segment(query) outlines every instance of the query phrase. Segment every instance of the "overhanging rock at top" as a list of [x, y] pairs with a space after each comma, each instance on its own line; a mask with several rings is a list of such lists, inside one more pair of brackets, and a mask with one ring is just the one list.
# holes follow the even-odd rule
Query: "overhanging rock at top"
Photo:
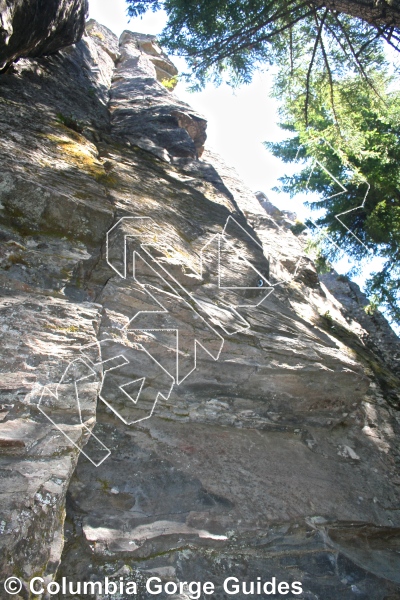
[[[48, 58], [20, 60], [0, 77], [0, 328], [2, 339], [0, 350], [0, 579], [18, 575], [24, 588], [21, 598], [28, 598], [28, 581], [39, 573], [47, 581], [64, 577], [73, 582], [103, 581], [105, 576], [142, 582], [151, 575], [179, 581], [213, 581], [216, 587], [215, 600], [223, 597], [222, 583], [227, 574], [246, 580], [302, 581], [304, 598], [381, 600], [399, 597], [400, 490], [398, 340], [385, 321], [365, 313], [363, 296], [332, 272], [324, 284], [283, 215], [263, 208], [238, 175], [204, 145], [206, 121], [162, 84], [171, 68], [152, 37], [126, 32], [120, 41], [106, 28], [91, 21], [81, 41]], [[107, 447], [102, 457], [93, 454]]]
[[83, 35], [88, 7], [88, 0], [48, 0], [44, 2], [40, 0], [1, 0], [0, 5], [0, 70], [17, 59], [23, 57], [37, 57], [50, 54], [79, 41]]

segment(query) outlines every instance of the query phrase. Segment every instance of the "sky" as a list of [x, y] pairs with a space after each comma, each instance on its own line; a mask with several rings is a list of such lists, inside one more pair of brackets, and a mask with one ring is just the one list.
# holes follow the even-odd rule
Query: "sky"
[[[225, 84], [217, 88], [209, 83], [202, 92], [190, 93], [182, 82], [173, 90], [176, 95], [205, 117], [208, 123], [206, 145], [221, 155], [228, 164], [234, 167], [247, 186], [254, 191], [263, 191], [274, 205], [281, 209], [296, 213], [300, 220], [304, 220], [311, 212], [303, 205], [304, 200], [319, 199], [314, 195], [301, 194], [291, 199], [289, 195], [273, 191], [273, 187], [279, 184], [278, 178], [296, 172], [296, 166], [286, 164], [268, 152], [263, 145], [263, 141], [280, 141], [288, 135], [278, 127], [278, 102], [270, 97], [272, 82], [272, 74], [257, 72], [254, 76], [252, 83], [234, 91]], [[136, 32], [156, 35], [160, 34], [166, 22], [166, 15], [163, 11], [147, 12], [143, 17], [128, 20], [126, 0], [89, 0], [89, 17], [108, 27], [118, 36], [126, 29]], [[353, 278], [361, 287], [371, 272], [380, 268], [382, 261], [373, 258], [372, 261], [363, 265], [361, 275]], [[345, 257], [333, 265], [339, 273], [346, 273], [352, 265]], [[183, 59], [171, 57], [180, 72], [186, 68]]]
[[[173, 91], [178, 97], [204, 116], [207, 121], [207, 146], [220, 154], [226, 162], [236, 169], [244, 182], [254, 191], [262, 190], [275, 205], [282, 209], [296, 212], [300, 218], [305, 215], [301, 200], [271, 191], [274, 186], [278, 184], [278, 177], [292, 171], [293, 167], [286, 165], [267, 151], [263, 145], [263, 141], [278, 141], [285, 138], [284, 132], [278, 127], [277, 102], [269, 97], [272, 81], [271, 74], [256, 73], [251, 84], [242, 87], [234, 92], [227, 84], [217, 88], [210, 84], [201, 92], [190, 93], [182, 82]], [[166, 15], [161, 10], [155, 13], [149, 12], [142, 17], [133, 19], [129, 22], [126, 13], [126, 0], [89, 0], [90, 16], [105, 25], [118, 35], [125, 29], [138, 32], [157, 35], [161, 33], [166, 21]], [[172, 60], [181, 72], [186, 66], [183, 60], [173, 56]]]

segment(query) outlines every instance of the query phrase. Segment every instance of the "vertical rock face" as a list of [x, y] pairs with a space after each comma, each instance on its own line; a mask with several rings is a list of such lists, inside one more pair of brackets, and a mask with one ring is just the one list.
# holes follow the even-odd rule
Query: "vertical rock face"
[[110, 111], [112, 116], [113, 133], [117, 136], [122, 136], [131, 143], [150, 151], [168, 162], [174, 162], [181, 157], [188, 158], [196, 158], [203, 152], [205, 139], [206, 121], [193, 111], [166, 92], [165, 88], [157, 84], [156, 80], [167, 83], [177, 74], [176, 69], [165, 55], [161, 53], [152, 36], [137, 35], [127, 31], [121, 35], [121, 56], [116, 68], [111, 89]]
[[362, 296], [349, 294], [333, 273], [322, 282], [294, 234], [271, 217], [223, 160], [204, 147], [206, 121], [164, 87], [177, 73], [151, 37], [125, 32], [119, 41], [104, 27], [90, 21], [82, 41], [52, 57], [20, 60], [1, 77], [0, 115], [1, 323], [2, 330], [0, 444], [2, 450], [0, 484], [1, 579], [16, 575], [24, 582], [19, 598], [29, 598], [28, 581], [38, 573], [46, 582], [66, 576], [70, 581], [137, 580], [139, 597], [148, 598], [144, 582], [152, 575], [167, 581], [213, 581], [216, 598], [224, 598], [223, 579], [302, 582], [302, 598], [389, 600], [400, 595], [400, 574], [398, 341], [385, 322], [365, 315]]
[[44, 2], [40, 0], [1, 0], [0, 5], [0, 70], [20, 57], [36, 57], [53, 53], [62, 48], [80, 40], [83, 34], [88, 7], [88, 0], [48, 0]]

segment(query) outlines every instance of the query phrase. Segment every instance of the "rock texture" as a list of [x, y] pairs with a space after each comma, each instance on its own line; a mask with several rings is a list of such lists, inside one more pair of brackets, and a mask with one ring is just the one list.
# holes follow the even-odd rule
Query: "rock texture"
[[88, 0], [48, 0], [44, 2], [40, 0], [1, 0], [0, 5], [0, 70], [20, 57], [36, 57], [51, 54], [80, 40], [85, 29], [85, 20], [88, 10]]
[[91, 21], [81, 42], [47, 58], [22, 59], [1, 76], [0, 178], [2, 329], [0, 440], [1, 450], [0, 577], [17, 576], [24, 582], [19, 598], [29, 598], [28, 582], [32, 576], [87, 581], [109, 578], [138, 581], [140, 598], [148, 598], [143, 582], [151, 575], [173, 581], [214, 581], [217, 599], [226, 597], [220, 585], [226, 577], [303, 582], [303, 599], [392, 599], [400, 597], [398, 341], [384, 320], [375, 321], [359, 308], [363, 302], [332, 274], [322, 282], [294, 233], [269, 215], [228, 165], [204, 146], [206, 122], [165, 88], [166, 73], [173, 78], [176, 72], [151, 37], [125, 32], [119, 42], [108, 29]]

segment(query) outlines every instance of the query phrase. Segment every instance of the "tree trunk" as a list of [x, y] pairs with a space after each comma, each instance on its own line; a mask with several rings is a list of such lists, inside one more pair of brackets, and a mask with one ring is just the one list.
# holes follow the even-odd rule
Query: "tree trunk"
[[372, 25], [379, 26], [386, 26], [400, 28], [400, 0], [322, 0], [322, 2], [317, 0], [311, 0], [313, 4], [321, 7], [321, 4], [332, 10], [359, 18], [367, 22]]

